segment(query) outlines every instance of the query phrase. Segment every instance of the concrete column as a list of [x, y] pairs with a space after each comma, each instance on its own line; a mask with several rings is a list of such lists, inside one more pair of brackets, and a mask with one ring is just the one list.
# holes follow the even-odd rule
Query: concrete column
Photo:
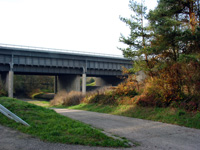
[[82, 94], [86, 94], [86, 73], [83, 73], [82, 76]]
[[57, 81], [58, 77], [56, 75], [54, 78], [54, 92], [56, 95], [57, 92], [57, 88], [58, 90], [57, 85]]
[[14, 73], [11, 69], [9, 72], [3, 73], [1, 74], [1, 78], [4, 90], [8, 92], [8, 97], [14, 98], [13, 97], [13, 87], [14, 77]]
[[14, 98], [13, 97], [13, 85], [14, 77], [14, 73], [11, 69], [8, 74], [8, 97]]
[[68, 92], [73, 91], [80, 91], [80, 76], [78, 75], [59, 75], [57, 81], [58, 85], [57, 83], [58, 92], [64, 90]]

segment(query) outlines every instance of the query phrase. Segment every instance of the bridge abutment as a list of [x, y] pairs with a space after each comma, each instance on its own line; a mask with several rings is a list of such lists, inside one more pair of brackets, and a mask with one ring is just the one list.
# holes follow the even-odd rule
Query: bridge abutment
[[107, 76], [103, 77], [97, 77], [96, 80], [96, 86], [116, 86], [123, 81], [123, 80], [115, 76]]
[[58, 91], [60, 91], [64, 90], [68, 92], [73, 91], [80, 91], [80, 76], [78, 75], [59, 75], [57, 78], [57, 85]]

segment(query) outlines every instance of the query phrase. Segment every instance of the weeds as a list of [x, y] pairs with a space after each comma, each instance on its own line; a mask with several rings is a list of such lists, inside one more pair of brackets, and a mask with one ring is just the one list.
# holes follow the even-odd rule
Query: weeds
[[62, 92], [57, 92], [59, 93], [55, 95], [54, 99], [50, 101], [50, 105], [54, 106], [55, 105], [62, 105], [69, 106], [76, 105], [80, 104], [80, 103], [84, 97], [81, 92], [73, 91], [68, 93], [64, 91], [60, 91]]

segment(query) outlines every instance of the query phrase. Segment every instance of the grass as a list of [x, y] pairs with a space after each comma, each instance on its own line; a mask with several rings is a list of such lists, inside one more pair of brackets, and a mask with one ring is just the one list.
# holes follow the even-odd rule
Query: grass
[[82, 123], [56, 113], [54, 110], [49, 109], [32, 104], [22, 101], [15, 99], [4, 97], [0, 97], [0, 104], [1, 104], [20, 117], [30, 125], [30, 127], [25, 126], [14, 121], [8, 118], [2, 114], [0, 114], [0, 124], [10, 127], [39, 138], [44, 141], [64, 143], [71, 144], [77, 144], [95, 146], [119, 147], [127, 147], [126, 140], [122, 141], [113, 139], [114, 138], [109, 137], [104, 134], [99, 130], [92, 128], [88, 125]]
[[200, 129], [200, 112], [187, 112], [184, 110], [176, 108], [169, 108], [171, 107], [166, 108], [162, 108], [154, 107], [156, 108], [150, 107], [142, 107], [135, 105], [119, 105], [115, 106], [111, 105], [88, 104], [82, 103], [82, 104], [74, 106], [67, 107], [67, 108], [72, 109], [77, 109], [91, 111], [110, 114], [119, 115], [130, 117], [143, 119], [157, 121], [161, 122], [166, 123], [174, 124], [187, 127]]
[[32, 101], [26, 101], [29, 103], [33, 104], [47, 108], [51, 108], [50, 107], [49, 101], [44, 101], [34, 100]]
[[87, 86], [95, 86], [96, 84], [96, 82], [93, 82], [86, 85]]
[[75, 91], [68, 92], [64, 91], [59, 91], [50, 102], [51, 105], [64, 105], [69, 106], [76, 105], [80, 104], [81, 100], [85, 97], [84, 96], [81, 92]]
[[[200, 129], [200, 112], [188, 112], [182, 109], [167, 107], [169, 108], [162, 108], [154, 107], [156, 108], [150, 107], [142, 107], [135, 105], [109, 105], [91, 104], [81, 103], [81, 104], [73, 106], [68, 106], [70, 107], [59, 105], [61, 106], [55, 106], [53, 107], [61, 108], [75, 109], [91, 111], [96, 112], [105, 113], [130, 117], [143, 119], [157, 121], [161, 122], [166, 123], [174, 124], [187, 127]], [[48, 103], [50, 102], [42, 101], [37, 101], [33, 103], [42, 107], [45, 103], [47, 107], [52, 107]], [[29, 101], [30, 102], [32, 103], [33, 102]]]

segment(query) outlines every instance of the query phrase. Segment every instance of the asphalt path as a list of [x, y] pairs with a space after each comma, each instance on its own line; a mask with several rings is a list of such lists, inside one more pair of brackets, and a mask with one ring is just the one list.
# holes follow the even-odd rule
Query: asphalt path
[[174, 125], [158, 122], [146, 120], [127, 117], [112, 115], [100, 113], [85, 111], [80, 110], [60, 109], [55, 108], [55, 111], [60, 114], [85, 123], [97, 128], [103, 129], [104, 131], [121, 137], [125, 137], [132, 142], [136, 142], [141, 145], [130, 149], [139, 150], [200, 150], [200, 129], [195, 129]]
[[[200, 150], [200, 130], [196, 129], [189, 128], [157, 122], [145, 120], [126, 117], [106, 114], [100, 113], [91, 112], [79, 110], [59, 109], [53, 109], [62, 115], [67, 116], [73, 119], [78, 120], [97, 128], [103, 129], [105, 132], [120, 136], [121, 137], [125, 137], [129, 140], [134, 143], [135, 142], [140, 144], [140, 146], [134, 146], [130, 148], [117, 148], [117, 149], [122, 150], [169, 150]], [[0, 126], [0, 150], [117, 150], [115, 148], [95, 147], [86, 146], [78, 145], [73, 145], [56, 143], [52, 143], [39, 140], [39, 139], [4, 126]]]

